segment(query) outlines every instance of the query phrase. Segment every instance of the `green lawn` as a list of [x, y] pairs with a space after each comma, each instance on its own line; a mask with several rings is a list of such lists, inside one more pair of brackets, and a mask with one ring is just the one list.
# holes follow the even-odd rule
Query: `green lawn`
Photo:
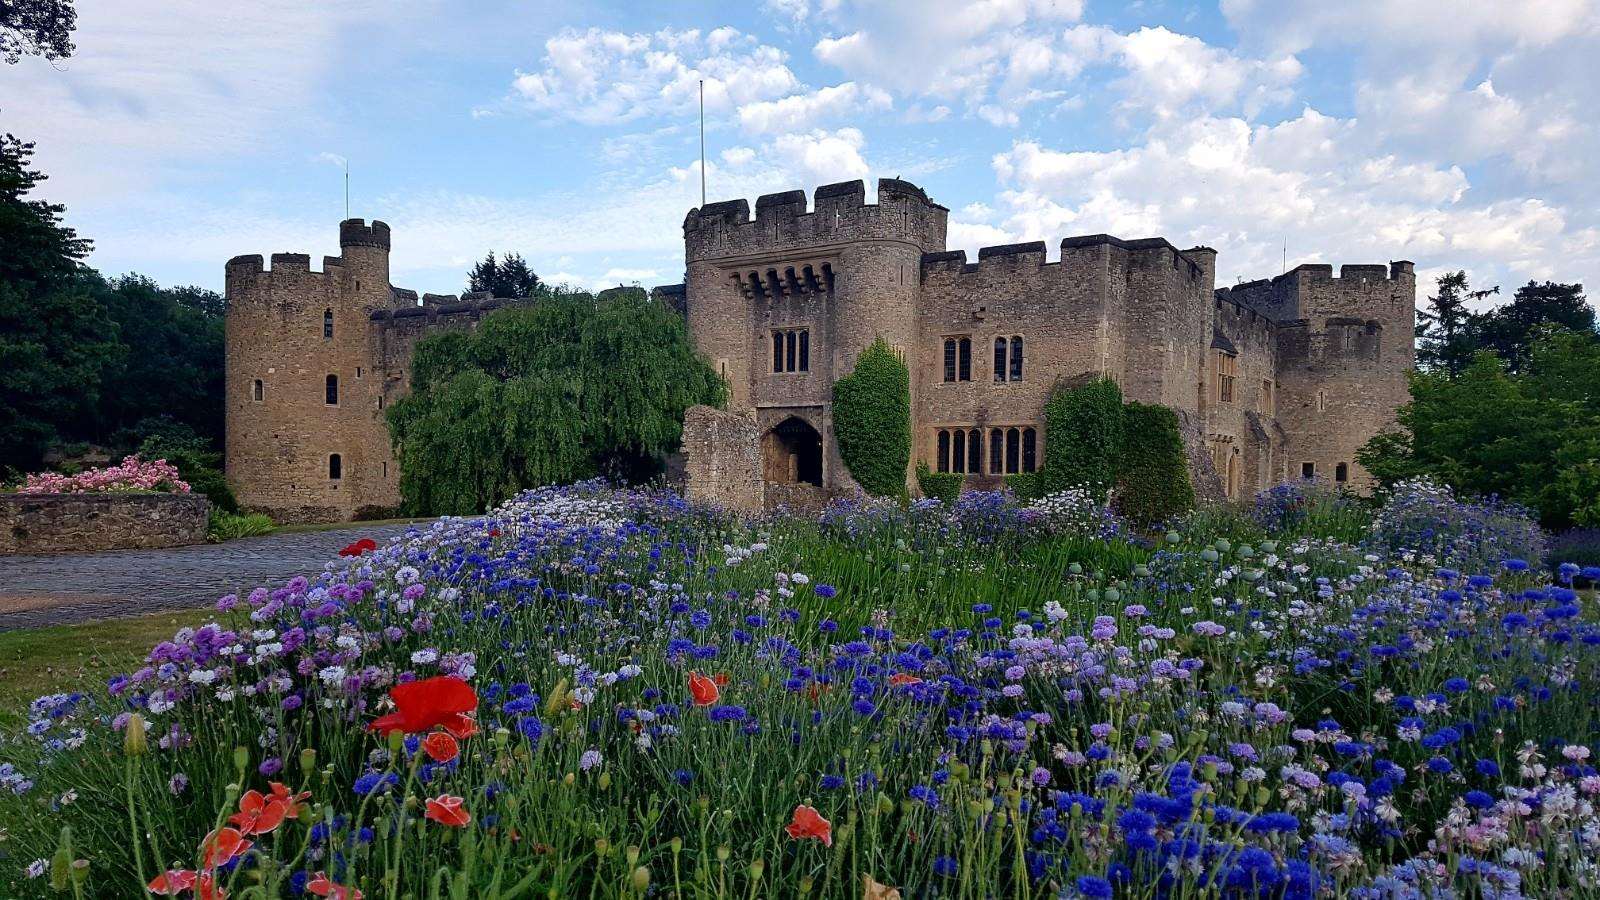
[[150, 648], [185, 625], [198, 625], [216, 614], [207, 609], [173, 611], [83, 624], [57, 626], [0, 633], [0, 732], [24, 724], [26, 704], [37, 696], [58, 691], [87, 689], [102, 684], [110, 675], [134, 670]]
[[274, 529], [274, 533], [294, 533], [317, 532], [333, 530], [358, 529], [366, 527], [400, 524], [410, 524], [432, 522], [431, 518], [418, 518], [401, 517], [387, 519], [349, 522], [339, 522], [283, 525]]

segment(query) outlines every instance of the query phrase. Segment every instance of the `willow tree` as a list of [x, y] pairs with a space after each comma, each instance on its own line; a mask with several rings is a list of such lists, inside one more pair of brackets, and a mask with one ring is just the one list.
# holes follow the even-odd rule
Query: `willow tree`
[[598, 299], [586, 294], [563, 295], [491, 312], [474, 332], [450, 331], [420, 341], [412, 361], [412, 393], [389, 408], [389, 429], [402, 472], [400, 485], [405, 511], [414, 514], [473, 514], [506, 500], [525, 488], [603, 475], [634, 480], [660, 470], [661, 459], [679, 446], [683, 413], [694, 404], [722, 404], [726, 385], [693, 350], [681, 316], [636, 290], [608, 291]]

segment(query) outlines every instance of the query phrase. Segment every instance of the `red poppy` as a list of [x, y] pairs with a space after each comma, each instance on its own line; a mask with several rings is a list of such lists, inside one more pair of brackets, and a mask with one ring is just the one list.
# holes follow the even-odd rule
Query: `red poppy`
[[711, 678], [720, 687], [726, 686], [729, 682], [729, 676], [725, 673], [718, 673]]
[[491, 528], [487, 535], [491, 538], [498, 537], [500, 534], [500, 530], [497, 528]]
[[716, 704], [720, 697], [720, 689], [718, 683], [714, 680], [691, 670], [688, 685], [695, 706], [704, 707]]
[[283, 802], [285, 806], [285, 818], [296, 819], [305, 807], [305, 802], [312, 794], [308, 791], [293, 793], [282, 783], [269, 782], [273, 799]]
[[196, 883], [197, 873], [191, 870], [168, 870], [155, 878], [147, 886], [149, 892], [162, 896], [175, 896], [193, 887]]
[[204, 872], [198, 876], [195, 888], [195, 900], [226, 900], [227, 893], [216, 881], [214, 874], [210, 872]]
[[447, 732], [440, 731], [431, 733], [422, 741], [422, 748], [433, 761], [442, 763], [455, 759], [459, 754], [459, 745], [455, 737]]
[[426, 801], [425, 818], [450, 827], [463, 827], [471, 823], [471, 817], [468, 811], [462, 806], [463, 798], [446, 794]]
[[785, 828], [786, 833], [793, 839], [815, 838], [821, 840], [825, 846], [832, 846], [831, 823], [820, 815], [813, 807], [801, 804], [797, 806], [793, 814], [792, 820]]
[[459, 738], [477, 733], [476, 722], [465, 714], [477, 709], [478, 698], [471, 686], [461, 679], [453, 676], [437, 676], [397, 685], [388, 692], [397, 710], [373, 721], [368, 728], [386, 735], [396, 731], [412, 734], [429, 731], [436, 727], [442, 727]]
[[288, 813], [288, 803], [276, 797], [268, 798], [256, 790], [250, 790], [241, 796], [239, 802], [239, 812], [229, 817], [228, 821], [237, 828], [242, 835], [257, 835], [270, 833], [282, 824]]
[[305, 884], [305, 892], [315, 896], [333, 898], [333, 900], [362, 900], [363, 894], [357, 889], [338, 885], [332, 882], [325, 873], [318, 871]]
[[202, 867], [207, 872], [224, 865], [245, 854], [253, 845], [252, 841], [245, 839], [245, 835], [240, 831], [232, 827], [220, 829], [208, 835], [202, 843]]
[[888, 683], [892, 686], [896, 687], [900, 686], [918, 684], [922, 682], [922, 678], [902, 672], [903, 673], [896, 673], [889, 678]]
[[375, 540], [368, 538], [363, 538], [346, 546], [339, 551], [340, 557], [357, 557], [376, 550], [378, 545]]

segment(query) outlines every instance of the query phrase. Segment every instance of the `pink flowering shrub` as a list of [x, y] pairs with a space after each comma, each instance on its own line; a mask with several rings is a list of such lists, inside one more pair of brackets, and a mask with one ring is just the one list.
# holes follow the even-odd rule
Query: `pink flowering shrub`
[[191, 489], [188, 483], [180, 479], [178, 469], [163, 459], [146, 462], [134, 455], [126, 457], [116, 466], [89, 469], [75, 475], [47, 472], [28, 475], [17, 491], [27, 494], [95, 493], [110, 492], [153, 491], [176, 493], [189, 493]]

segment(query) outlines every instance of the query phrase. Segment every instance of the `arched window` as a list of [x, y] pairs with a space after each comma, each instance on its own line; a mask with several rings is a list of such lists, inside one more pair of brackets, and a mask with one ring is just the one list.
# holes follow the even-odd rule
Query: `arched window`
[[970, 429], [967, 436], [968, 446], [968, 467], [966, 471], [973, 474], [981, 474], [983, 470], [981, 464], [982, 452], [982, 445], [981, 432], [976, 429]]
[[959, 362], [958, 381], [971, 382], [971, 339], [963, 337], [959, 341]]
[[937, 436], [937, 472], [945, 473], [950, 471], [950, 434], [944, 430], [939, 430]]
[[1032, 428], [1023, 428], [1022, 433], [1021, 466], [1021, 472], [1033, 472], [1036, 468], [1036, 431]]
[[328, 456], [328, 477], [332, 480], [340, 480], [342, 477], [342, 458], [341, 454], [335, 453]]
[[1004, 446], [1004, 435], [1000, 428], [991, 429], [990, 436], [989, 459], [989, 473], [994, 474], [1003, 474]]
[[951, 471], [958, 473], [965, 473], [967, 464], [967, 442], [963, 431], [955, 431], [952, 435], [952, 462]]
[[1023, 380], [1023, 339], [1019, 336], [1012, 336], [1010, 340], [1010, 365], [1009, 380], [1014, 382]]
[[323, 321], [323, 337], [326, 339], [332, 339], [334, 331], [334, 315], [332, 310], [329, 308], [324, 310]]
[[339, 393], [338, 376], [334, 374], [327, 374], [325, 381], [325, 403], [328, 405], [337, 405], [339, 401]]
[[260, 402], [264, 400], [264, 382], [260, 379], [254, 379], [252, 389], [252, 399], [256, 402]]
[[1344, 462], [1338, 462], [1335, 468], [1335, 481], [1339, 483], [1344, 483], [1348, 481], [1348, 464]]
[[993, 351], [993, 378], [995, 382], [1005, 382], [1007, 377], [1007, 340], [1003, 337], [997, 337], [994, 342]]
[[1013, 427], [1006, 430], [1006, 474], [1014, 474], [1019, 471], [1020, 443], [1020, 432], [1018, 428]]

